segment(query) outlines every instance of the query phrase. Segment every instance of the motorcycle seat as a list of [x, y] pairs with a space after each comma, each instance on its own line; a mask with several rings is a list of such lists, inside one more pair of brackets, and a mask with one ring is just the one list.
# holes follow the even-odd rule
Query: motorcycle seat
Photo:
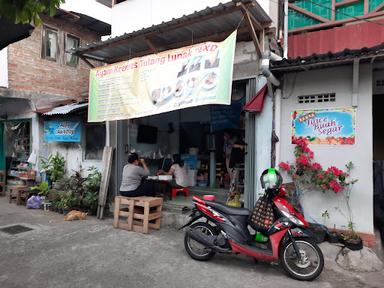
[[205, 201], [205, 203], [213, 208], [217, 209], [217, 210], [227, 214], [232, 215], [248, 216], [250, 213], [250, 211], [249, 210], [245, 208], [241, 208], [231, 207], [217, 202]]

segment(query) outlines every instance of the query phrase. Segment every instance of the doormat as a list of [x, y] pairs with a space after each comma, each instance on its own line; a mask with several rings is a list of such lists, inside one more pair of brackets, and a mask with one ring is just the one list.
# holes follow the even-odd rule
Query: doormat
[[0, 231], [8, 234], [13, 235], [26, 232], [33, 230], [34, 229], [21, 225], [13, 225], [4, 228], [0, 228]]

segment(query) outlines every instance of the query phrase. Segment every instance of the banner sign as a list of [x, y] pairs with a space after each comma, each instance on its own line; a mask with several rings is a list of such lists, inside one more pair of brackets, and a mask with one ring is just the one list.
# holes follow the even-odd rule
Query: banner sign
[[356, 112], [354, 108], [341, 108], [339, 109], [326, 109], [302, 110], [294, 111], [292, 115], [292, 142], [297, 139], [305, 139], [308, 143], [313, 144], [351, 145], [355, 144], [355, 116]]
[[44, 141], [49, 142], [80, 142], [81, 138], [81, 123], [78, 121], [62, 121], [55, 120], [51, 121], [44, 121]]
[[221, 42], [207, 42], [134, 59], [92, 69], [90, 73], [89, 105], [88, 122], [97, 122], [109, 120], [131, 119], [195, 106], [210, 104], [220, 104], [231, 105], [231, 93], [233, 64], [236, 40], [236, 30], [228, 38]]

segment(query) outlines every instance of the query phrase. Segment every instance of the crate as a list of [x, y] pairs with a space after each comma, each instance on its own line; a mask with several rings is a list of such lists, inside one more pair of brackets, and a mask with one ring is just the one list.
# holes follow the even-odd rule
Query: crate
[[[123, 229], [130, 231], [132, 230], [138, 232], [144, 233], [148, 233], [150, 229], [160, 230], [162, 211], [163, 198], [157, 197], [149, 197], [145, 196], [139, 197], [131, 197], [115, 196], [115, 202], [114, 218], [113, 227]], [[122, 217], [126, 218], [123, 222], [121, 218]]]

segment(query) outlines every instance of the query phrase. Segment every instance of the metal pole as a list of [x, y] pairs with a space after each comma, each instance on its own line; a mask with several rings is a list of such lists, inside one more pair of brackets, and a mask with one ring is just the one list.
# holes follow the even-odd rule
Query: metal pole
[[110, 121], [106, 121], [106, 137], [105, 146], [108, 147], [110, 146]]
[[284, 58], [287, 59], [288, 57], [288, 0], [284, 0], [284, 43], [283, 47], [284, 51]]

